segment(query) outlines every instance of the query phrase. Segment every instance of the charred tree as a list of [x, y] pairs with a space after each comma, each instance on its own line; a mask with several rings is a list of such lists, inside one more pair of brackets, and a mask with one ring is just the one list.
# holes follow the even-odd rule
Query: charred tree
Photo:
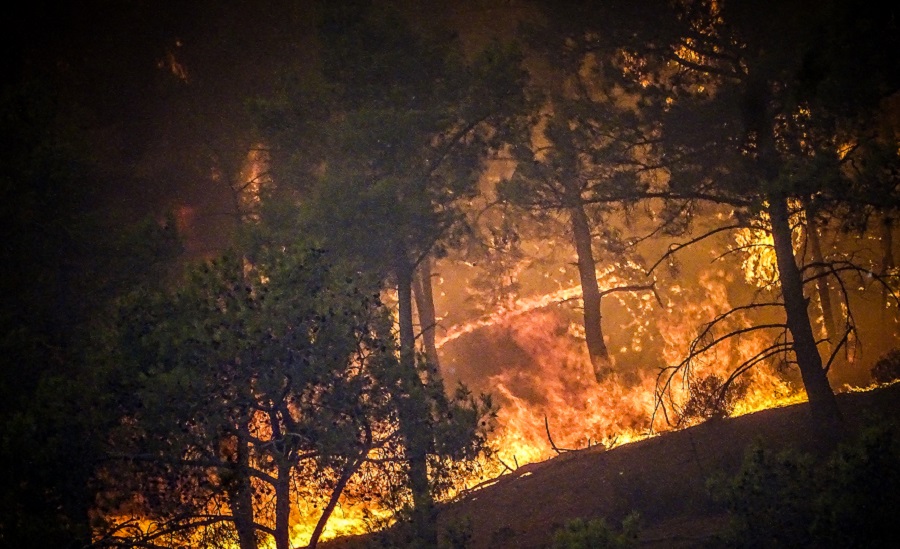
[[[511, 177], [501, 183], [498, 190], [502, 201], [527, 211], [540, 223], [547, 220], [549, 212], [567, 217], [569, 237], [575, 250], [582, 296], [585, 342], [595, 379], [600, 383], [614, 373], [611, 356], [605, 342], [601, 304], [603, 295], [597, 276], [598, 259], [595, 250], [601, 249], [609, 253], [601, 261], [620, 264], [617, 275], [624, 279], [647, 280], [644, 272], [633, 272], [627, 267], [632, 251], [613, 226], [612, 218], [628, 208], [627, 204], [641, 190], [640, 172], [651, 171], [643, 162], [638, 151], [644, 138], [636, 118], [626, 114], [611, 96], [612, 90], [586, 90], [591, 86], [581, 80], [581, 76], [562, 75], [573, 80], [571, 92], [555, 94], [552, 100], [532, 107], [541, 114], [541, 120], [528, 140], [515, 148], [517, 166]], [[604, 238], [595, 238], [599, 232]]]
[[840, 339], [837, 330], [825, 266], [826, 266], [825, 258], [822, 250], [819, 232], [819, 224], [816, 219], [815, 212], [807, 207], [806, 214], [806, 231], [813, 262], [817, 266], [814, 273], [816, 278], [815, 285], [820, 311], [822, 315], [824, 334], [829, 344], [830, 349], [834, 349]]
[[435, 309], [433, 292], [432, 263], [431, 258], [424, 258], [416, 271], [413, 280], [413, 292], [415, 299], [416, 311], [419, 322], [421, 335], [426, 357], [432, 372], [436, 374], [440, 372], [440, 366], [436, 343], [436, 337], [437, 319]]
[[603, 335], [602, 324], [601, 295], [596, 274], [596, 265], [593, 254], [593, 242], [587, 216], [582, 203], [569, 208], [576, 251], [578, 268], [582, 291], [584, 325], [586, 342], [595, 378], [599, 383], [607, 378], [612, 372], [610, 357]]
[[818, 424], [827, 428], [837, 423], [841, 416], [833, 390], [829, 382], [816, 344], [808, 309], [808, 301], [804, 294], [803, 282], [794, 256], [789, 212], [785, 196], [774, 195], [770, 197], [769, 213], [779, 274], [779, 278], [787, 321], [787, 326], [793, 338], [793, 349], [808, 398], [811, 412]]
[[754, 74], [748, 77], [745, 89], [744, 122], [749, 134], [748, 139], [755, 139], [758, 153], [755, 159], [755, 171], [762, 180], [763, 188], [770, 189], [765, 195], [771, 233], [773, 238], [779, 280], [786, 318], [786, 324], [792, 338], [792, 347], [809, 401], [810, 410], [818, 425], [827, 428], [834, 427], [840, 420], [841, 416], [833, 390], [829, 383], [813, 331], [809, 308], [809, 301], [804, 294], [804, 283], [793, 248], [793, 230], [787, 196], [782, 181], [783, 169], [776, 141], [772, 108], [774, 101], [767, 83]]
[[250, 482], [249, 469], [250, 451], [247, 428], [243, 426], [235, 437], [234, 464], [224, 482], [231, 508], [234, 523], [239, 543], [240, 549], [258, 549], [257, 531], [254, 519], [253, 490]]
[[437, 530], [434, 518], [434, 503], [431, 491], [428, 473], [428, 458], [431, 440], [433, 435], [430, 431], [431, 410], [426, 397], [426, 392], [416, 364], [415, 341], [412, 300], [412, 282], [415, 268], [401, 259], [395, 272], [397, 281], [399, 325], [400, 331], [400, 375], [404, 394], [399, 407], [400, 428], [406, 442], [406, 460], [409, 472], [410, 486], [413, 502], [413, 523], [417, 539], [425, 546], [437, 546]]

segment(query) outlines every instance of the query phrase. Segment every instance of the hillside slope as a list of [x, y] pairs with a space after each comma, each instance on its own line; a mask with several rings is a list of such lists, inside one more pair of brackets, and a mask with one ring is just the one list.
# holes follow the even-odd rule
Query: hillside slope
[[[469, 549], [535, 549], [547, 547], [555, 530], [573, 518], [606, 517], [610, 524], [617, 524], [632, 511], [637, 511], [643, 519], [639, 546], [650, 548], [696, 547], [725, 524], [727, 518], [707, 494], [706, 481], [716, 471], [731, 473], [737, 471], [749, 446], [758, 440], [768, 449], [790, 448], [817, 453], [824, 447], [816, 436], [805, 403], [727, 419], [711, 421], [691, 428], [665, 434], [605, 451], [597, 448], [565, 453], [553, 459], [525, 466], [492, 484], [442, 508], [438, 519], [442, 530], [464, 526], [470, 535]], [[839, 394], [838, 399], [849, 434], [879, 418], [900, 419], [900, 384], [871, 391]], [[345, 549], [380, 546], [370, 538], [345, 539], [323, 544], [330, 549]]]

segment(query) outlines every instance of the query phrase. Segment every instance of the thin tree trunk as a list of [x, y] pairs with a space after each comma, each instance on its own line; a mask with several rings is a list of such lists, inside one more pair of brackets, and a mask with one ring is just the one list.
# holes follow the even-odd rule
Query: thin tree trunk
[[770, 217], [780, 281], [787, 319], [787, 325], [792, 337], [794, 351], [809, 402], [811, 413], [819, 426], [829, 428], [839, 423], [841, 417], [833, 390], [830, 385], [817, 348], [808, 312], [808, 302], [804, 295], [801, 275], [794, 256], [786, 197], [774, 195], [769, 197], [770, 204], [768, 210]]
[[427, 468], [427, 459], [430, 437], [429, 409], [425, 390], [415, 364], [415, 339], [412, 316], [412, 287], [413, 267], [402, 264], [395, 273], [397, 277], [400, 335], [400, 360], [405, 392], [404, 399], [399, 408], [400, 427], [405, 437], [410, 486], [413, 499], [413, 525], [419, 542], [425, 547], [436, 547], [437, 535], [434, 519], [434, 504], [431, 494]]
[[291, 549], [290, 536], [290, 476], [291, 466], [283, 461], [287, 459], [283, 456], [277, 456], [282, 462], [277, 465], [277, 478], [275, 482], [275, 537], [276, 549]]
[[234, 476], [228, 490], [231, 509], [238, 537], [240, 549], [258, 549], [254, 521], [254, 514], [252, 494], [252, 489], [247, 471], [249, 467], [249, 449], [244, 427], [237, 438], [236, 462], [232, 472]]
[[[75, 521], [71, 530], [73, 537], [68, 547], [72, 549], [80, 549], [92, 546], [91, 525], [91, 505], [92, 501], [88, 494], [91, 490], [86, 487], [77, 494], [73, 494], [74, 504], [70, 504], [69, 509], [69, 514]], [[79, 474], [83, 473], [79, 470]]]
[[344, 468], [320, 517], [311, 535], [307, 548], [310, 549], [315, 549], [327, 523], [337, 504], [341, 495], [350, 479], [354, 476], [365, 460], [366, 451], [359, 458], [353, 461]]
[[[820, 266], [815, 268], [816, 280], [816, 289], [819, 303], [823, 318], [823, 326], [828, 343], [831, 351], [837, 343], [840, 337], [837, 333], [829, 291], [824, 266]], [[813, 213], [807, 210], [807, 235], [811, 249], [813, 262], [824, 265], [824, 258], [819, 237], [817, 224]]]
[[440, 368], [436, 345], [436, 315], [433, 294], [431, 260], [427, 258], [420, 263], [413, 280], [415, 303], [424, 345], [425, 354], [432, 372], [437, 374]]
[[[808, 399], [810, 411], [815, 425], [822, 437], [829, 438], [837, 436], [841, 417], [835, 396], [829, 382], [816, 344], [801, 275], [794, 254], [787, 197], [782, 192], [770, 191], [766, 194], [780, 284], [785, 308], [787, 327], [791, 335], [794, 353]], [[771, 110], [771, 93], [768, 81], [753, 76], [747, 85], [745, 120], [748, 130], [757, 132], [758, 166], [769, 189], [777, 189], [779, 185], [780, 161], [774, 131], [774, 116]]]
[[612, 372], [611, 362], [608, 350], [604, 340], [602, 328], [601, 297], [596, 275], [596, 267], [593, 255], [591, 235], [587, 217], [583, 205], [579, 205], [569, 209], [571, 218], [574, 239], [577, 255], [577, 261], [582, 291], [585, 337], [591, 363], [596, 380], [600, 382], [607, 378]]

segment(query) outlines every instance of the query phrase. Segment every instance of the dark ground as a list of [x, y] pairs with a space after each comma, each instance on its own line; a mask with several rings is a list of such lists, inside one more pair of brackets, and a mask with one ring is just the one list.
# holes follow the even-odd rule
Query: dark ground
[[[642, 527], [638, 545], [649, 548], [673, 548], [696, 547], [725, 525], [727, 518], [706, 492], [706, 479], [718, 471], [733, 473], [737, 471], [749, 446], [759, 439], [770, 449], [794, 448], [801, 451], [818, 452], [823, 448], [809, 417], [807, 404], [800, 404], [727, 419], [710, 421], [694, 427], [665, 434], [605, 451], [599, 448], [565, 453], [553, 459], [521, 467], [515, 473], [503, 476], [497, 482], [442, 508], [438, 519], [443, 532], [453, 525], [467, 524], [471, 535], [467, 549], [535, 549], [547, 547], [555, 530], [571, 519], [605, 517], [610, 525], [616, 525], [633, 510], [640, 513]], [[900, 419], [900, 383], [873, 391], [838, 394], [847, 433], [852, 433], [877, 418]], [[379, 546], [366, 537], [337, 539], [319, 546], [329, 549], [354, 549]]]

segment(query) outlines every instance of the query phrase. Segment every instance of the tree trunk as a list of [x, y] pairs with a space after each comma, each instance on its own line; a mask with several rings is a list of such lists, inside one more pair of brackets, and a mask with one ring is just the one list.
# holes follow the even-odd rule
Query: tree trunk
[[252, 493], [249, 475], [247, 473], [249, 466], [249, 449], [247, 439], [243, 431], [247, 428], [243, 428], [237, 438], [236, 461], [234, 468], [231, 472], [233, 477], [228, 489], [229, 501], [239, 542], [240, 549], [258, 549], [254, 521], [254, 515]]
[[[829, 291], [824, 266], [815, 268], [816, 280], [816, 289], [819, 303], [823, 317], [823, 325], [825, 336], [829, 343], [829, 351], [833, 350], [838, 343], [840, 337], [837, 333]], [[813, 262], [824, 265], [824, 257], [821, 248], [817, 225], [813, 212], [807, 211], [807, 235], [810, 245]]]
[[793, 340], [793, 348], [809, 402], [811, 413], [818, 426], [829, 428], [839, 423], [840, 415], [834, 393], [830, 385], [817, 348], [808, 312], [808, 302], [804, 295], [801, 275], [795, 260], [792, 243], [789, 215], [786, 197], [772, 194], [769, 198], [769, 211], [779, 276], [787, 319], [787, 325]]
[[[810, 411], [815, 425], [823, 437], [836, 436], [841, 417], [834, 393], [830, 385], [816, 344], [808, 309], [808, 301], [804, 295], [803, 280], [794, 255], [787, 198], [782, 192], [770, 190], [767, 194], [768, 207], [780, 284], [785, 308], [787, 328], [791, 335], [794, 353], [808, 399]], [[775, 122], [771, 107], [771, 90], [767, 80], [752, 75], [747, 88], [745, 111], [745, 123], [749, 132], [756, 133], [760, 173], [769, 189], [779, 189], [781, 166], [774, 130]]]
[[416, 308], [423, 340], [425, 353], [432, 373], [437, 374], [440, 368], [436, 345], [436, 314], [434, 305], [432, 281], [431, 262], [427, 257], [418, 267], [413, 283]]
[[284, 462], [286, 459], [283, 455], [276, 458], [283, 462], [277, 466], [277, 478], [275, 482], [275, 537], [276, 549], [291, 549], [290, 534], [290, 503], [291, 499], [290, 488], [290, 476], [291, 466]]
[[596, 380], [600, 382], [607, 378], [612, 372], [611, 361], [604, 339], [602, 329], [601, 297], [597, 280], [595, 261], [593, 256], [591, 235], [587, 217], [583, 205], [579, 205], [569, 209], [571, 218], [574, 239], [577, 255], [577, 261], [582, 291], [585, 337], [591, 363]]
[[412, 318], [412, 287], [413, 267], [401, 264], [396, 273], [397, 279], [400, 334], [400, 358], [404, 390], [404, 400], [399, 407], [400, 428], [405, 437], [410, 486], [413, 499], [413, 525], [419, 542], [425, 547], [436, 547], [437, 535], [434, 519], [434, 504], [431, 494], [427, 468], [427, 460], [430, 437], [430, 415], [426, 392], [416, 367], [415, 358], [415, 338]]
[[311, 535], [307, 548], [310, 549], [315, 549], [327, 523], [337, 504], [341, 495], [350, 479], [354, 476], [365, 460], [366, 454], [365, 450], [362, 455], [357, 459], [348, 464], [342, 471], [340, 476], [332, 492], [331, 496], [322, 513]]

